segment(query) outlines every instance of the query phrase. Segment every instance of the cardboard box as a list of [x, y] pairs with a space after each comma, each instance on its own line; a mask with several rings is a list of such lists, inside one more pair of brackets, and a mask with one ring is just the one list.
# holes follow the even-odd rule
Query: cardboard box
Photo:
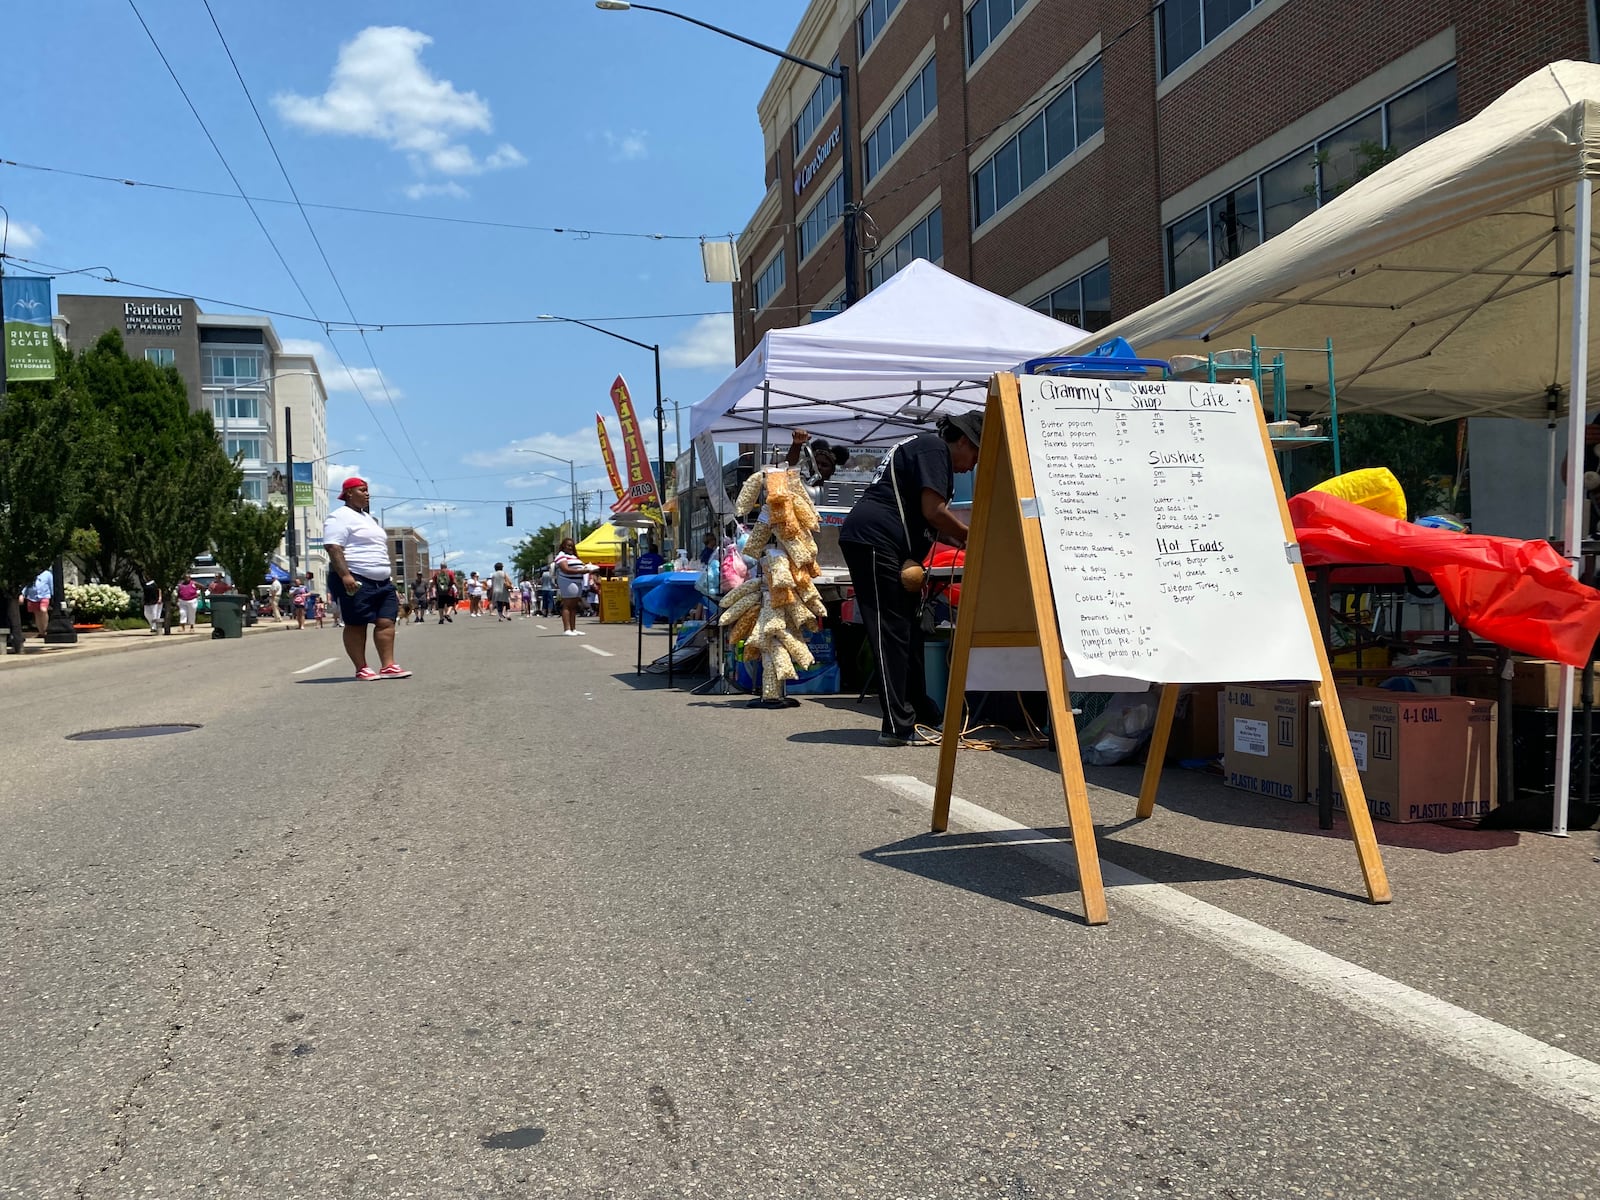
[[[1359, 688], [1339, 691], [1350, 743], [1372, 817], [1396, 823], [1480, 818], [1496, 804], [1498, 704], [1490, 700]], [[1305, 794], [1310, 803], [1319, 802], [1318, 775], [1322, 736], [1320, 719], [1310, 739]], [[1344, 809], [1344, 798], [1334, 778], [1334, 808]]]
[[1216, 685], [1187, 685], [1180, 696], [1167, 749], [1166, 761], [1170, 763], [1199, 759], [1215, 759], [1221, 752], [1223, 742], [1221, 715], [1222, 688]]
[[1223, 759], [1225, 785], [1244, 791], [1294, 802], [1305, 801], [1306, 721], [1308, 689], [1302, 686], [1229, 686], [1222, 690]]
[[[1560, 702], [1560, 676], [1562, 664], [1553, 661], [1513, 657], [1510, 662], [1514, 672], [1512, 682], [1512, 705], [1519, 708], [1557, 708]], [[1456, 691], [1461, 694], [1490, 699], [1498, 699], [1498, 678], [1492, 676], [1464, 677], [1457, 681]], [[1582, 670], [1574, 672], [1572, 692], [1574, 706], [1581, 706]], [[1493, 667], [1493, 661], [1473, 658], [1472, 664]], [[1593, 691], [1600, 703], [1600, 674], [1597, 675]]]

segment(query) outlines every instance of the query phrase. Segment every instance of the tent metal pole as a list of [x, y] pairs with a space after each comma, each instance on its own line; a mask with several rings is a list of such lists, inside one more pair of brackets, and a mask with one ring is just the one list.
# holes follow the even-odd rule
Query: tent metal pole
[[762, 386], [762, 441], [760, 458], [757, 467], [765, 467], [769, 444], [770, 408], [770, 380], [764, 380]]
[[[1568, 394], [1568, 463], [1563, 531], [1564, 550], [1574, 577], [1581, 575], [1584, 502], [1583, 475], [1587, 391], [1593, 180], [1585, 177], [1576, 181], [1575, 189], [1572, 282], [1572, 322], [1570, 384]], [[1557, 729], [1557, 760], [1551, 835], [1567, 837], [1572, 760], [1573, 696], [1574, 667], [1562, 664]]]
[[1546, 497], [1547, 501], [1546, 527], [1548, 539], [1554, 540], [1557, 535], [1556, 496], [1555, 490], [1558, 472], [1557, 459], [1558, 399], [1557, 394], [1552, 390], [1547, 401], [1547, 452], [1548, 456]]

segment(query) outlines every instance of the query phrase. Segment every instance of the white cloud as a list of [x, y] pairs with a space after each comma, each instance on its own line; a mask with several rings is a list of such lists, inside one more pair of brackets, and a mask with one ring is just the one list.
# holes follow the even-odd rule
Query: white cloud
[[642, 130], [631, 130], [624, 135], [608, 130], [601, 134], [611, 154], [611, 159], [615, 162], [643, 160], [648, 157], [647, 132]]
[[[4, 227], [5, 250], [11, 253], [26, 254], [37, 249], [45, 236], [37, 225], [24, 221], [12, 219]], [[0, 217], [0, 223], [5, 219]]]
[[567, 434], [546, 433], [516, 440], [496, 449], [471, 453], [463, 456], [462, 462], [469, 467], [524, 469], [531, 475], [548, 471], [566, 478], [569, 473], [565, 460], [573, 462], [580, 473], [587, 467], [602, 467], [598, 439], [591, 421], [577, 431]]
[[430, 171], [446, 175], [471, 175], [523, 164], [527, 159], [513, 147], [503, 143], [481, 160], [459, 137], [469, 133], [488, 133], [493, 129], [489, 104], [473, 91], [460, 91], [448, 80], [438, 78], [421, 62], [421, 53], [434, 39], [416, 30], [398, 26], [369, 26], [340, 48], [328, 87], [319, 97], [285, 93], [274, 96], [273, 103], [285, 121], [313, 133], [363, 137], [379, 140], [406, 154], [418, 173]]
[[370, 402], [383, 402], [390, 399], [399, 400], [403, 394], [400, 388], [390, 381], [376, 368], [356, 366], [346, 368], [329, 345], [317, 339], [285, 338], [282, 342], [284, 353], [292, 355], [309, 355], [315, 358], [325, 387], [330, 398], [340, 394], [354, 396], [358, 390]]
[[668, 366], [690, 369], [714, 369], [726, 370], [734, 365], [734, 340], [733, 319], [731, 313], [701, 317], [679, 342], [663, 349], [663, 360]]
[[484, 161], [485, 166], [489, 169], [493, 170], [525, 165], [528, 161], [524, 155], [513, 146], [507, 143], [501, 143]]
[[452, 180], [441, 184], [423, 183], [413, 183], [403, 189], [404, 194], [408, 199], [417, 200], [437, 196], [459, 199], [467, 198], [470, 194], [466, 188]]

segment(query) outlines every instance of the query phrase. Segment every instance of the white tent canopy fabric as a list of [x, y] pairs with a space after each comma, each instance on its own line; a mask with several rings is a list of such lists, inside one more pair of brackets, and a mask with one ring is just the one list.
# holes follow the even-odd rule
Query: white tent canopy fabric
[[770, 331], [717, 389], [692, 409], [691, 432], [696, 439], [709, 433], [714, 441], [761, 441], [764, 427], [803, 427], [815, 435], [857, 447], [887, 444], [947, 413], [983, 405], [992, 373], [1013, 367], [1083, 332], [954, 276], [919, 258], [849, 309], [822, 322]]
[[[1332, 342], [1339, 413], [1377, 411], [1433, 422], [1477, 415], [1551, 419], [1565, 413], [1569, 462], [1583, 461], [1585, 408], [1595, 377], [1590, 365], [1593, 179], [1600, 174], [1600, 65], [1565, 61], [1544, 66], [1470, 120], [1400, 157], [1283, 233], [1175, 293], [1103, 330], [1092, 342], [1120, 335], [1145, 357], [1171, 358], [1242, 348], [1253, 338], [1269, 355], [1282, 348], [1290, 409], [1318, 411], [1328, 405], [1327, 364], [1321, 356], [1295, 353]], [[1557, 732], [1555, 832], [1565, 833], [1570, 782], [1573, 667], [1564, 666]], [[1576, 575], [1584, 496], [1573, 471], [1563, 509], [1563, 542]], [[1084, 340], [1067, 340], [1067, 353], [1085, 350]]]
[[[1252, 334], [1266, 347], [1317, 348], [1333, 337], [1339, 412], [1384, 411], [1424, 421], [1476, 415], [1546, 418], [1551, 395], [1563, 409], [1570, 386], [1570, 280], [1574, 259], [1574, 207], [1577, 180], [1600, 174], [1600, 64], [1558, 61], [1525, 79], [1470, 120], [1407, 153], [1273, 239], [1095, 336], [1094, 342], [1120, 335], [1147, 357], [1164, 357], [1246, 347]], [[1291, 353], [1286, 362], [1291, 409], [1315, 410], [1328, 404], [1326, 359]]]

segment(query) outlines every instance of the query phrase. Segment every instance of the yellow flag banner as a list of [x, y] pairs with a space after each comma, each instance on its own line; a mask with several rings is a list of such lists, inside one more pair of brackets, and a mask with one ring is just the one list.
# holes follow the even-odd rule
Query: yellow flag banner
[[660, 505], [652, 470], [634, 408], [625, 380], [619, 375], [612, 384], [611, 395], [619, 420], [627, 466], [627, 490], [614, 508], [617, 512], [647, 508], [659, 509]]
[[620, 503], [624, 495], [624, 487], [612, 446], [610, 442], [607, 429], [602, 414], [596, 413], [596, 419], [599, 443], [603, 459], [611, 485]]

